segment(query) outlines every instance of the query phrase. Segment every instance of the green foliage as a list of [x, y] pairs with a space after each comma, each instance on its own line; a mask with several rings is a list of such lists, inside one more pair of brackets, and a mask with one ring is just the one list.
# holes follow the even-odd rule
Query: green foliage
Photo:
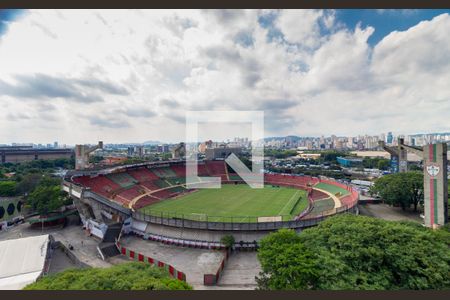
[[235, 244], [235, 240], [234, 236], [230, 235], [226, 235], [222, 237], [221, 240], [220, 240], [223, 245], [225, 245], [226, 248], [230, 248]]
[[27, 174], [20, 178], [21, 179], [17, 185], [17, 189], [18, 193], [23, 194], [27, 194], [31, 192], [38, 186], [40, 181], [42, 180], [43, 176], [42, 174], [37, 174], [29, 173], [31, 174]]
[[298, 235], [292, 230], [283, 229], [262, 239], [258, 255], [262, 268], [258, 281], [259, 289], [277, 290], [282, 289], [352, 290], [388, 290], [411, 289], [450, 289], [450, 252], [449, 248], [450, 234], [447, 230], [432, 230], [410, 222], [393, 222], [367, 217], [346, 214], [329, 218], [316, 227], [305, 230]]
[[15, 181], [0, 181], [0, 196], [5, 197], [17, 196], [16, 195], [16, 187], [17, 185]]
[[285, 158], [295, 156], [297, 155], [297, 151], [295, 150], [289, 150], [271, 149], [264, 149], [264, 156], [267, 157], [272, 157], [280, 159], [281, 158]]
[[65, 192], [61, 190], [60, 184], [60, 180], [56, 178], [42, 177], [29, 195], [27, 199], [27, 204], [31, 205], [32, 209], [42, 215], [46, 215], [50, 212], [55, 210], [68, 203], [68, 198]]
[[410, 164], [409, 166], [408, 164], [408, 169], [411, 171], [424, 171], [422, 170], [424, 169], [419, 166], [415, 164]]
[[271, 234], [260, 241], [259, 246], [258, 257], [261, 262], [263, 271], [257, 279], [258, 286], [262, 289], [284, 290], [295, 289], [308, 289], [319, 276], [315, 268], [313, 257], [313, 253], [307, 249], [300, 242], [300, 238], [293, 230], [281, 229], [277, 233]]
[[382, 158], [378, 157], [371, 158], [369, 157], [365, 157], [363, 160], [363, 167], [366, 168], [374, 169], [375, 168], [381, 170], [388, 170], [390, 166], [390, 161], [387, 159]]
[[399, 205], [404, 209], [413, 205], [414, 207], [414, 211], [417, 211], [417, 206], [423, 202], [423, 173], [419, 172], [407, 172], [403, 173], [397, 173], [388, 175], [378, 178], [375, 182], [374, 186], [372, 186], [370, 190], [372, 194], [377, 194], [387, 203], [393, 205]]
[[36, 282], [25, 287], [24, 290], [190, 290], [193, 288], [186, 283], [170, 277], [167, 271], [148, 264], [136, 262], [119, 264], [109, 268], [70, 269], [63, 272], [41, 278]]
[[104, 157], [102, 156], [95, 155], [91, 155], [90, 157], [89, 155], [89, 163], [93, 163], [96, 164], [102, 161], [103, 159], [104, 161]]
[[20, 181], [20, 176], [26, 175], [32, 173], [51, 173], [57, 168], [73, 169], [75, 163], [74, 158], [67, 159], [65, 158], [59, 158], [61, 159], [49, 160], [35, 160], [27, 162], [19, 163], [8, 163], [0, 164], [0, 173], [16, 173], [14, 178], [16, 181]]
[[321, 154], [321, 158], [322, 158], [324, 162], [335, 163], [336, 165], [337, 161], [337, 157], [341, 157], [350, 156], [348, 152], [345, 152], [333, 150], [329, 150], [327, 151], [323, 151]]

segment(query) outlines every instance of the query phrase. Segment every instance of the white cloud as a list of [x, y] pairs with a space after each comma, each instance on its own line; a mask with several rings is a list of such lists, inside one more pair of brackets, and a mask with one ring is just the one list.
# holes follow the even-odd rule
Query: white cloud
[[[285, 10], [280, 13], [277, 19], [276, 24], [283, 33], [286, 40], [292, 43], [296, 43], [310, 47], [315, 47], [320, 39], [320, 32], [319, 19], [323, 17], [323, 11], [302, 9], [300, 10]], [[330, 22], [328, 19], [327, 21], [328, 25]]]
[[[335, 133], [345, 135], [375, 133], [391, 130], [408, 132], [450, 130], [446, 110], [450, 109], [449, 99], [450, 61], [450, 16], [445, 14], [401, 32], [393, 32], [372, 48], [367, 41], [374, 31], [374, 27], [347, 28], [339, 24], [333, 11], [262, 11], [250, 10], [216, 11], [212, 10], [162, 11], [56, 11], [41, 10], [28, 12], [20, 21], [12, 23], [7, 33], [0, 37], [0, 143], [15, 141], [50, 142], [57, 139], [62, 143], [94, 142], [99, 139], [109, 142], [156, 140], [178, 141], [184, 138], [184, 112], [189, 109], [195, 110], [264, 109], [266, 114], [267, 135], [284, 134], [318, 135]], [[260, 25], [257, 17], [267, 13], [275, 15], [274, 28]], [[280, 30], [283, 38], [268, 39], [272, 29]]]

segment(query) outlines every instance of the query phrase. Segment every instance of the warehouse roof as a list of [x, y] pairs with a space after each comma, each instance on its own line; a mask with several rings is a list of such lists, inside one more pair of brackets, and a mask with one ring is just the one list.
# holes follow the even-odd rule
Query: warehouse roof
[[49, 245], [49, 235], [43, 235], [39, 236], [29, 237], [4, 241], [0, 241], [0, 290], [11, 289], [21, 289], [30, 283], [34, 282], [42, 273], [44, 268], [48, 245]]

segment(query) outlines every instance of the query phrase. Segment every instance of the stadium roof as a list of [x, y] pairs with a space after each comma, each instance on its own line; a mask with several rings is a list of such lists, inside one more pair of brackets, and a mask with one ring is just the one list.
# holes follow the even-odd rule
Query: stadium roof
[[49, 242], [49, 235], [42, 235], [40, 236], [36, 236], [4, 241], [0, 241], [0, 290], [14, 290], [21, 289], [27, 285], [34, 282], [41, 274], [43, 270], [47, 253], [47, 249]]

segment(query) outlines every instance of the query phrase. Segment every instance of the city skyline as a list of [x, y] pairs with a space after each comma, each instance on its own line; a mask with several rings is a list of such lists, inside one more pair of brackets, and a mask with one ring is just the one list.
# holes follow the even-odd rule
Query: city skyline
[[448, 83], [450, 79], [449, 35], [450, 10], [189, 10], [185, 11], [171, 10], [120, 11], [102, 10], [66, 11], [32, 10], [0, 16], [0, 113], [0, 143], [39, 141], [50, 143], [57, 139], [61, 144], [93, 143], [97, 141], [142, 142], [150, 139], [171, 142], [183, 141], [185, 133], [184, 115], [187, 110], [260, 110], [265, 112], [266, 136], [285, 136], [290, 134], [306, 136], [354, 136], [360, 133], [373, 135], [394, 130], [406, 135], [421, 132], [450, 132], [450, 124], [447, 117], [450, 107]]
[[[395, 145], [400, 137], [405, 139], [406, 144], [411, 144], [414, 146], [421, 146], [428, 142], [433, 142], [437, 141], [446, 142], [450, 142], [450, 132], [430, 133], [418, 133], [407, 135], [406, 134], [391, 132], [381, 133], [376, 135], [360, 134], [353, 136], [349, 135], [338, 136], [333, 134], [328, 136], [323, 135], [319, 136], [302, 136], [298, 135], [276, 136], [264, 137], [266, 147], [268, 143], [276, 141], [281, 142], [298, 138], [305, 141], [310, 140], [331, 140], [335, 139], [344, 142], [350, 142], [349, 139], [356, 139], [356, 141], [370, 139], [372, 146], [367, 148], [376, 148], [375, 144], [381, 139], [390, 145]], [[54, 141], [50, 143], [28, 142], [22, 142], [0, 143], [0, 147], [5, 146], [32, 146], [38, 148], [61, 148], [74, 147], [76, 144], [63, 144], [58, 141]], [[181, 140], [175, 141], [153, 140], [148, 140], [143, 142], [132, 142], [110, 141], [105, 142], [105, 145], [157, 145], [176, 144], [187, 141]], [[234, 143], [238, 142], [247, 143], [251, 141], [250, 137], [242, 136], [235, 136], [235, 137], [223, 140], [207, 138], [205, 139], [200, 139], [196, 142], [187, 142], [189, 143], [203, 143], [211, 140], [214, 143]], [[87, 144], [96, 144], [97, 142]]]

